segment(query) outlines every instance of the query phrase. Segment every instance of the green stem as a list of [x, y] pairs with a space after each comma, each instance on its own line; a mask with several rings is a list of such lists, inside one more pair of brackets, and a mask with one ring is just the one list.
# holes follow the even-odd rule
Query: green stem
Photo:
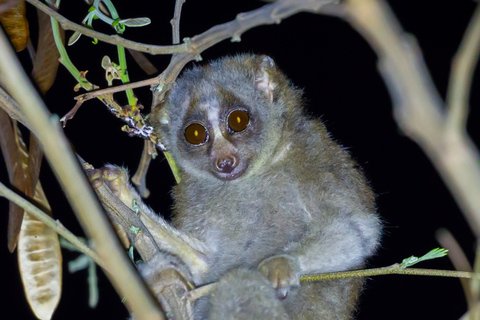
[[171, 169], [177, 184], [180, 183], [181, 179], [178, 168], [173, 158], [169, 152], [164, 152], [164, 155]]
[[398, 264], [391, 265], [393, 266], [372, 269], [348, 271], [311, 275], [305, 275], [300, 278], [300, 281], [312, 281], [338, 279], [356, 277], [361, 277], [392, 274], [411, 275], [438, 276], [444, 277], [467, 278], [478, 278], [477, 274], [470, 272], [444, 270], [428, 269], [410, 268], [405, 268]]
[[[80, 71], [74, 66], [67, 53], [65, 48], [60, 34], [59, 23], [53, 18], [51, 18], [51, 24], [55, 43], [58, 51], [59, 51], [61, 58], [60, 62], [64, 65], [71, 74], [82, 86], [84, 88], [88, 91], [92, 90], [93, 88], [90, 83], [83, 78]], [[46, 1], [50, 4], [49, 0]]]
[[[126, 61], [125, 48], [122, 46], [117, 46], [117, 49], [121, 73], [120, 77], [123, 84], [131, 83], [130, 82], [130, 81], [127, 70], [127, 65]], [[132, 111], [134, 111], [136, 106], [136, 100], [132, 89], [129, 89], [125, 91], [128, 99], [128, 104], [132, 107]]]

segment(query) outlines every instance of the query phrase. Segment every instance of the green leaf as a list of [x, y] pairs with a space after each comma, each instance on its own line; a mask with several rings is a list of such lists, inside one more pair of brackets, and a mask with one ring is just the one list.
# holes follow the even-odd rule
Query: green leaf
[[145, 17], [140, 17], [142, 18], [132, 18], [121, 20], [118, 22], [128, 27], [140, 27], [148, 25], [152, 22], [151, 21], [149, 18]]
[[434, 259], [446, 256], [448, 252], [448, 250], [441, 248], [435, 248], [424, 255], [420, 257], [412, 256], [403, 260], [401, 264], [401, 266], [405, 268], [413, 266], [413, 265], [423, 261]]
[[111, 66], [111, 59], [107, 55], [103, 57], [101, 63], [102, 68], [106, 70], [107, 68]]
[[68, 46], [70, 46], [77, 42], [79, 38], [80, 38], [82, 34], [80, 32], [76, 31], [77, 32], [74, 32], [72, 36], [69, 38], [68, 42]]
[[117, 26], [117, 25], [120, 21], [120, 19], [118, 18], [114, 20], [112, 24], [113, 27]]
[[134, 262], [134, 247], [132, 246], [131, 245], [128, 251], [128, 255], [132, 262], [133, 260]]
[[68, 268], [70, 273], [74, 273], [80, 270], [87, 269], [89, 265], [89, 263], [91, 259], [87, 256], [82, 254], [74, 260], [68, 262]]
[[138, 234], [140, 232], [140, 228], [138, 228], [132, 225], [131, 227], [130, 225], [130, 231], [135, 234]]
[[136, 199], [133, 200], [132, 208], [137, 215], [138, 215], [139, 209], [139, 207]]

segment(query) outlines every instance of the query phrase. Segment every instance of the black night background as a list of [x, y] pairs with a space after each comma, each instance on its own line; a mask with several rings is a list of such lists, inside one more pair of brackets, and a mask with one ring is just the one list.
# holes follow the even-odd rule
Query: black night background
[[[274, 25], [258, 27], [243, 34], [240, 42], [224, 41], [202, 53], [203, 61], [242, 52], [262, 53], [271, 56], [297, 87], [303, 88], [308, 111], [322, 119], [335, 139], [345, 147], [362, 167], [377, 196], [378, 211], [384, 222], [383, 244], [367, 267], [388, 266], [412, 255], [419, 256], [439, 246], [435, 236], [438, 229], [447, 228], [455, 237], [473, 264], [475, 239], [460, 210], [427, 157], [415, 143], [401, 133], [393, 118], [390, 96], [377, 70], [377, 58], [365, 40], [343, 20], [329, 16], [301, 13]], [[467, 307], [459, 279], [387, 275], [368, 278], [362, 296], [357, 319], [458, 319], [465, 313]], [[416, 37], [440, 95], [445, 97], [452, 58], [457, 49], [476, 4], [469, 0], [390, 0], [390, 4], [404, 29]], [[135, 173], [144, 143], [138, 138], [132, 138], [120, 130], [123, 125], [98, 101], [92, 100], [85, 103], [75, 117], [68, 122], [65, 132], [76, 152], [96, 167], [109, 163], [125, 166]], [[53, 319], [127, 319], [128, 313], [104, 274], [98, 268], [100, 299], [97, 309], [88, 309], [87, 271], [69, 274], [66, 264], [77, 257], [77, 253], [64, 251], [63, 295]], [[149, 17], [153, 24], [139, 28], [127, 28], [125, 38], [152, 44], [171, 44], [171, 20], [175, 1], [140, 1], [113, 1], [121, 17]], [[6, 236], [8, 201], [0, 199], [0, 226], [4, 236], [0, 242], [1, 276], [0, 304], [3, 314], [10, 314], [17, 319], [35, 319], [26, 301], [17, 267], [17, 257], [7, 251]], [[260, 1], [189, 1], [182, 8], [181, 37], [192, 37], [215, 25], [234, 19], [237, 13], [256, 9], [265, 3]], [[103, 43], [95, 45], [84, 35], [74, 46], [66, 48], [78, 70], [88, 70], [87, 79], [103, 88], [107, 86], [100, 63], [105, 54], [116, 60], [116, 47]], [[168, 217], [171, 204], [169, 190], [175, 182], [161, 154], [152, 164], [146, 180], [152, 195], [146, 201], [156, 211]], [[55, 217], [77, 235], [84, 235], [48, 165], [44, 160], [40, 177]], [[56, 82], [44, 98], [51, 112], [62, 116], [74, 106], [75, 81], [61, 65]], [[474, 141], [480, 142], [480, 77], [476, 76], [472, 85], [468, 131]], [[83, 1], [63, 1], [60, 13], [79, 24], [87, 13], [88, 7]], [[419, 264], [420, 268], [454, 269], [447, 257]], [[139, 81], [149, 77], [127, 56], [131, 81]], [[151, 95], [149, 87], [134, 90], [147, 113], [150, 107]], [[161, 72], [167, 65], [171, 56], [148, 56]], [[27, 4], [32, 30], [36, 28], [35, 9]], [[32, 68], [27, 52], [19, 55], [28, 73]], [[9, 182], [4, 164], [0, 159], [0, 178], [3, 183]], [[97, 31], [112, 33], [110, 29], [100, 21], [94, 21]], [[127, 103], [123, 93], [117, 93], [116, 97], [120, 103]], [[36, 42], [36, 32], [32, 31], [32, 40]]]

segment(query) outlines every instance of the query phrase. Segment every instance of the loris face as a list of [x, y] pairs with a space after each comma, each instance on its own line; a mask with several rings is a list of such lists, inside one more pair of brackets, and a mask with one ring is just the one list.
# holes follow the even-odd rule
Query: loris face
[[258, 133], [258, 126], [256, 114], [252, 108], [240, 100], [231, 93], [223, 92], [220, 99], [210, 99], [209, 101], [199, 102], [197, 106], [189, 108], [183, 122], [183, 127], [178, 138], [182, 143], [182, 148], [196, 160], [207, 160], [202, 165], [201, 169], [209, 172], [217, 178], [225, 180], [234, 180], [244, 175], [252, 159], [253, 155], [250, 149], [243, 146], [253, 140]]
[[217, 179], [221, 181], [229, 181], [247, 177], [272, 156], [276, 146], [279, 142], [284, 123], [286, 107], [276, 95], [277, 84], [273, 82], [269, 73], [277, 72], [270, 57], [248, 56], [248, 59], [235, 57], [216, 61], [204, 67], [197, 67], [184, 73], [167, 96], [156, 117], [162, 141], [174, 158], [180, 168], [189, 175]]

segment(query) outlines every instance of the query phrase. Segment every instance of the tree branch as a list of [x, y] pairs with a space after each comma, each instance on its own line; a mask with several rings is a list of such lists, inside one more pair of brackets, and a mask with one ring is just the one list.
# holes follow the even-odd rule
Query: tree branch
[[466, 122], [468, 114], [468, 100], [472, 79], [478, 59], [480, 48], [480, 5], [478, 5], [468, 26], [458, 51], [452, 62], [452, 66], [447, 96], [448, 118], [448, 125], [450, 129], [458, 132], [466, 129]]
[[41, 142], [46, 155], [57, 177], [61, 183], [76, 214], [90, 238], [94, 240], [97, 252], [105, 263], [111, 280], [122, 296], [126, 297], [131, 309], [139, 319], [164, 319], [157, 306], [123, 252], [103, 212], [82, 172], [77, 163], [65, 137], [59, 125], [58, 119], [50, 115], [37, 93], [29, 81], [17, 59], [11, 51], [9, 42], [3, 31], [0, 31], [0, 75], [1, 81], [7, 88], [24, 112], [32, 129]]
[[203, 33], [185, 41], [190, 50], [174, 54], [167, 68], [158, 76], [159, 84], [154, 91], [154, 97], [152, 105], [155, 106], [162, 100], [165, 93], [187, 63], [200, 58], [200, 53], [218, 43], [231, 37], [233, 42], [239, 42], [242, 34], [248, 30], [261, 25], [266, 25], [278, 23], [282, 20], [300, 12], [314, 12], [318, 13], [322, 12], [323, 7], [333, 3], [338, 3], [338, 0], [280, 0], [274, 3], [265, 5], [261, 8], [244, 13], [239, 13], [234, 20], [213, 27]]
[[171, 20], [170, 22], [172, 26], [172, 44], [176, 44], [180, 43], [180, 19], [182, 7], [186, 0], [176, 0], [176, 2], [174, 12], [174, 16]]
[[50, 16], [57, 20], [64, 30], [71, 30], [79, 32], [82, 34], [91, 38], [95, 38], [101, 41], [115, 45], [119, 45], [129, 49], [131, 49], [156, 55], [157, 54], [169, 54], [188, 51], [189, 49], [187, 44], [171, 45], [161, 46], [141, 43], [125, 39], [117, 35], [110, 36], [79, 25], [70, 21], [46, 5], [37, 0], [25, 0]]
[[159, 84], [154, 92], [154, 100], [153, 105], [156, 105], [162, 98], [165, 93], [187, 63], [200, 58], [200, 54], [205, 50], [226, 39], [232, 38], [232, 42], [236, 42], [240, 41], [240, 36], [248, 30], [258, 26], [278, 23], [283, 19], [287, 18], [299, 12], [325, 12], [329, 14], [343, 12], [335, 9], [339, 7], [333, 4], [339, 2], [336, 0], [281, 0], [274, 3], [266, 5], [258, 9], [243, 13], [238, 14], [235, 20], [222, 24], [217, 25], [202, 33], [191, 38], [185, 38], [185, 45], [189, 49], [174, 53], [169, 65], [158, 77], [125, 85], [108, 88], [91, 92], [75, 97], [75, 99], [84, 101], [108, 93], [112, 93], [126, 90], [148, 85]]
[[420, 49], [413, 37], [404, 33], [401, 27], [385, 1], [377, 0], [348, 0], [346, 3], [348, 12], [347, 19], [365, 38], [376, 52], [379, 59], [379, 68], [393, 99], [394, 115], [397, 123], [404, 133], [417, 143], [429, 157], [464, 213], [478, 239], [480, 235], [480, 199], [478, 195], [480, 191], [480, 156], [476, 147], [464, 131], [453, 131], [447, 129], [447, 119], [443, 103], [433, 84], [422, 57]]
[[[472, 279], [480, 279], [480, 275], [471, 272], [467, 272], [444, 270], [431, 269], [409, 268], [402, 267], [400, 264], [396, 264], [386, 267], [369, 269], [327, 273], [311, 275], [305, 275], [300, 278], [300, 282], [318, 281], [340, 279], [359, 277], [365, 277], [396, 274], [401, 275], [414, 275], [429, 276], [448, 277]], [[188, 300], [193, 301], [214, 291], [217, 283], [212, 283], [192, 290], [186, 294]]]

